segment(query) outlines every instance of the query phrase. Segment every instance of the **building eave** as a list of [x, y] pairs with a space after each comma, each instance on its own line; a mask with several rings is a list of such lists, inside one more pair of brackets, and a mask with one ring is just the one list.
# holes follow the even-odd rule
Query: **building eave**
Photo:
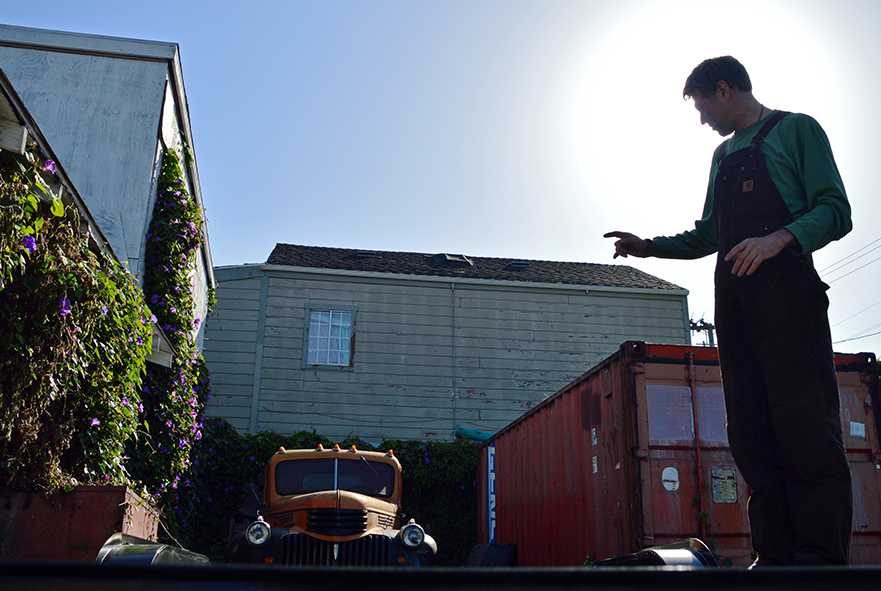
[[[450, 284], [530, 288], [591, 292], [667, 296], [687, 296], [689, 292], [685, 289], [641, 288], [583, 284], [534, 282], [458, 277], [348, 270], [268, 264], [263, 264], [258, 267], [265, 272], [299, 273], [362, 278], [404, 280]], [[254, 268], [256, 265], [243, 265], [239, 266], [218, 267], [218, 269], [235, 268]]]

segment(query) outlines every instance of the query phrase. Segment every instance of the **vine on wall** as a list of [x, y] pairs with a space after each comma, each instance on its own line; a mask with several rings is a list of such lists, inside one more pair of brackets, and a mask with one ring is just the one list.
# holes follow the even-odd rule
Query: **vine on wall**
[[134, 278], [112, 257], [93, 251], [75, 208], [66, 208], [49, 186], [56, 181], [57, 165], [51, 160], [41, 158], [32, 144], [23, 158], [6, 151], [0, 153], [0, 485], [48, 492], [82, 483], [130, 484], [124, 446], [136, 438], [143, 406], [140, 395], [140, 385], [150, 347], [152, 318]]
[[142, 389], [145, 406], [145, 427], [149, 435], [132, 448], [133, 471], [146, 486], [147, 492], [167, 502], [186, 476], [190, 466], [190, 452], [194, 443], [202, 438], [202, 417], [209, 392], [208, 372], [194, 336], [203, 320], [195, 315], [194, 277], [202, 239], [203, 216], [200, 207], [187, 189], [179, 156], [174, 150], [165, 150], [152, 219], [146, 238], [144, 293], [162, 331], [167, 336], [175, 351], [171, 368], [149, 365]]

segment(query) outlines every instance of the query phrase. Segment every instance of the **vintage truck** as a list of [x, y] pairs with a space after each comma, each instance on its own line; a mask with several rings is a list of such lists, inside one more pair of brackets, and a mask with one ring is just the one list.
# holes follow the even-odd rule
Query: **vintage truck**
[[358, 450], [354, 445], [346, 450], [337, 445], [326, 449], [320, 444], [314, 449], [287, 450], [280, 448], [267, 462], [263, 504], [253, 521], [233, 537], [231, 557], [234, 562], [282, 565], [333, 566], [418, 566], [429, 564], [437, 551], [436, 541], [412, 519], [401, 525], [402, 467], [392, 450], [384, 453]]

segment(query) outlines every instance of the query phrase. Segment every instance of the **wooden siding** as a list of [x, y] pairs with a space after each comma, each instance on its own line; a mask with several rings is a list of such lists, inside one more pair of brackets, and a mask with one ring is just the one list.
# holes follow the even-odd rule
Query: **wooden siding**
[[207, 409], [208, 416], [217, 416], [225, 418], [240, 431], [251, 430], [251, 408], [254, 397], [255, 383], [254, 379], [257, 357], [257, 341], [260, 312], [260, 294], [262, 277], [246, 277], [240, 279], [228, 280], [217, 285], [217, 307], [205, 324], [204, 349], [212, 385], [212, 396]]
[[[218, 286], [218, 311], [208, 319], [205, 348], [216, 395], [209, 405], [210, 415], [227, 417], [238, 429], [280, 431], [314, 430], [333, 439], [356, 435], [364, 438], [449, 439], [457, 426], [496, 431], [618, 348], [621, 342], [632, 339], [682, 344], [688, 341], [685, 295], [645, 294], [446, 283], [263, 271], [253, 267], [215, 269]], [[356, 309], [354, 362], [352, 368], [321, 368], [303, 367], [307, 307], [336, 306]]]

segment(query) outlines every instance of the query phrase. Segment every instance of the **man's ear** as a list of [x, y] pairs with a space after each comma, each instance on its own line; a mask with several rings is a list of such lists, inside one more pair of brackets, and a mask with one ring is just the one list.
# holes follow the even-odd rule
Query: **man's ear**
[[732, 89], [728, 83], [724, 80], [717, 81], [716, 93], [722, 98], [729, 98], [732, 94]]

